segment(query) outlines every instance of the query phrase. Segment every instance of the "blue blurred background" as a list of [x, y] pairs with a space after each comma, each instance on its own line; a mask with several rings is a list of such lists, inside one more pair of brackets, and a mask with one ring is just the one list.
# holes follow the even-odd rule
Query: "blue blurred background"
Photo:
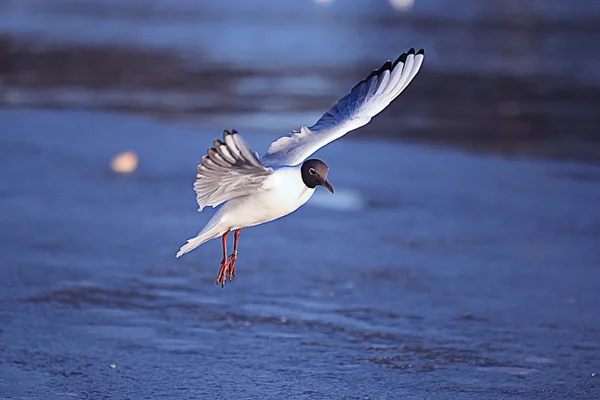
[[[282, 1], [102, 0], [0, 0], [0, 356], [0, 398], [330, 398], [334, 399], [427, 398], [597, 398], [600, 388], [600, 290], [600, 135], [600, 2], [589, 0], [296, 0]], [[198, 213], [192, 186], [198, 161], [224, 129], [238, 129], [260, 155], [275, 138], [314, 121], [370, 71], [412, 47], [426, 49], [424, 67], [404, 93], [372, 122], [315, 154], [329, 165], [335, 196], [321, 190], [294, 215], [243, 232], [236, 278], [223, 289], [214, 285], [221, 255], [219, 241], [210, 242], [180, 259], [173, 258], [180, 245], [199, 231], [215, 210]]]

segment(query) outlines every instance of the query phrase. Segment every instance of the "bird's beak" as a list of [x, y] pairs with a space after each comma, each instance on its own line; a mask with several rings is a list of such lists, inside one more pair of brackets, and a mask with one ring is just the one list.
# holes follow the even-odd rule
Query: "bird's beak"
[[334, 192], [334, 190], [332, 186], [329, 182], [328, 180], [324, 179], [325, 180], [321, 180], [321, 184], [333, 194]]

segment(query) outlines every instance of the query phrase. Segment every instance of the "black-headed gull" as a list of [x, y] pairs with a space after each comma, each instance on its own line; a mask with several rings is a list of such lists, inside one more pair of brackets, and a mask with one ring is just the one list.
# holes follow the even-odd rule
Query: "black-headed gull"
[[[216, 207], [223, 204], [196, 237], [189, 239], [176, 254], [178, 258], [209, 240], [222, 237], [223, 257], [216, 282], [223, 287], [228, 277], [230, 281], [235, 274], [235, 264], [237, 259], [239, 235], [244, 228], [270, 222], [293, 212], [309, 200], [317, 186], [323, 186], [333, 194], [333, 188], [328, 180], [328, 167], [323, 161], [315, 159], [305, 160], [319, 149], [349, 132], [365, 125], [392, 102], [409, 84], [417, 74], [423, 62], [424, 51], [411, 49], [398, 57], [395, 62], [388, 61], [356, 85], [311, 127], [302, 126], [300, 130], [280, 138], [271, 144], [267, 152], [262, 158], [250, 148], [239, 133], [224, 131], [223, 141], [215, 140], [197, 168], [197, 176], [194, 186], [199, 213], [206, 206]], [[231, 230], [235, 231], [233, 253], [227, 258], [227, 239]]]

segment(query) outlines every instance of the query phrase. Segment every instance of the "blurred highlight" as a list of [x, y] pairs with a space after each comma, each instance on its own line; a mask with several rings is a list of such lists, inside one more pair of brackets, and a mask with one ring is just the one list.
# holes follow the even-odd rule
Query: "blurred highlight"
[[413, 8], [415, 1], [416, 0], [389, 0], [389, 2], [393, 8], [399, 11], [407, 11]]
[[346, 189], [336, 189], [335, 196], [326, 191], [317, 190], [311, 199], [307, 204], [311, 206], [326, 209], [342, 211], [359, 211], [365, 209], [367, 204], [360, 192], [356, 190]]
[[123, 174], [130, 174], [134, 172], [138, 167], [139, 161], [138, 155], [134, 152], [130, 151], [126, 151], [118, 154], [112, 159], [111, 164], [111, 169], [115, 172]]

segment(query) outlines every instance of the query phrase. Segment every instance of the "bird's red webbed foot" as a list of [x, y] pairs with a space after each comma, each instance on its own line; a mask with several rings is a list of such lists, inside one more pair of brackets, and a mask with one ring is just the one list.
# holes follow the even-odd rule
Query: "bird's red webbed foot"
[[230, 233], [229, 229], [222, 237], [223, 249], [223, 258], [219, 272], [217, 277], [216, 284], [218, 285], [220, 284], [223, 288], [228, 278], [230, 282], [235, 275], [235, 265], [237, 260], [238, 248], [238, 243], [240, 232], [241, 234], [242, 229], [236, 229], [234, 236], [234, 249], [231, 255], [227, 258], [226, 242], [229, 233]]
[[235, 274], [235, 263], [238, 256], [233, 256], [221, 263], [221, 265], [216, 282], [217, 285], [221, 284], [222, 288], [229, 277], [230, 282]]

